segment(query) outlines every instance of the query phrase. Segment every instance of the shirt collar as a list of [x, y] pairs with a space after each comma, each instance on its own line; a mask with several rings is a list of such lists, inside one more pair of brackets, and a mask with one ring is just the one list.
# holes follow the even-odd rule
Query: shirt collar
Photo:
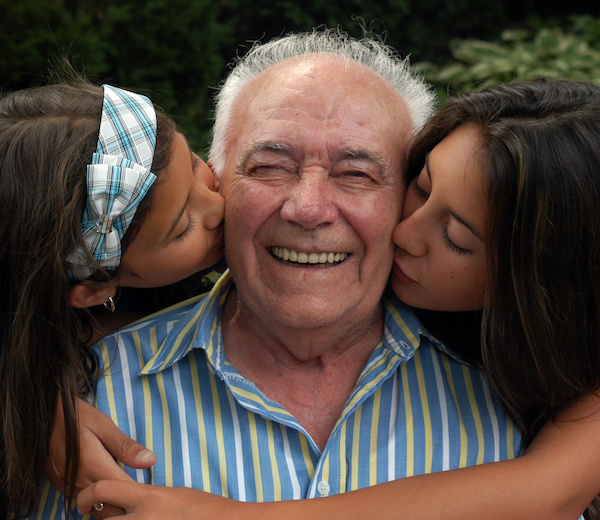
[[413, 312], [411, 308], [398, 299], [391, 290], [387, 290], [383, 297], [383, 302], [386, 313], [385, 323], [384, 342], [390, 348], [402, 356], [406, 355], [407, 350], [415, 350], [419, 347], [423, 340], [431, 342], [437, 349], [463, 364], [469, 364], [450, 349], [441, 341], [432, 335], [421, 322]]
[[228, 269], [221, 277], [210, 292], [206, 295], [192, 299], [182, 318], [175, 322], [172, 328], [167, 334], [163, 342], [155, 354], [140, 372], [141, 375], [152, 374], [168, 368], [183, 358], [193, 349], [204, 349], [210, 357], [216, 347], [216, 342], [221, 332], [220, 321], [223, 307], [232, 284], [231, 276]]
[[[208, 294], [191, 300], [187, 311], [180, 320], [176, 322], [165, 338], [161, 346], [140, 372], [141, 375], [152, 374], [164, 370], [183, 358], [193, 349], [204, 349], [210, 358], [215, 354], [221, 335], [221, 317], [224, 304], [232, 285], [231, 273], [227, 269]], [[403, 358], [411, 358], [425, 337], [440, 350], [461, 363], [466, 362], [450, 350], [440, 341], [431, 335], [408, 306], [399, 300], [389, 289], [384, 295], [382, 300], [385, 312], [385, 320], [383, 344]]]

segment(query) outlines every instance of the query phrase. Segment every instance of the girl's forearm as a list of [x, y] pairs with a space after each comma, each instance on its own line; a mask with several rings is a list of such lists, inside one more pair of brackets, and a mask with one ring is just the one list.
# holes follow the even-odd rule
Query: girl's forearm
[[546, 520], [576, 520], [600, 491], [600, 415], [597, 397], [592, 395], [585, 398], [562, 414], [557, 422], [546, 424], [525, 455], [517, 459], [403, 479], [326, 498], [254, 504], [238, 502], [187, 488], [167, 488], [133, 483], [104, 481], [97, 483], [83, 491], [78, 498], [83, 512], [88, 512], [94, 503], [103, 502], [116, 505], [134, 514], [131, 518], [160, 519], [167, 517], [174, 519], [266, 520], [321, 518], [348, 520], [371, 518], [382, 520], [431, 520], [435, 519], [454, 520], [484, 519], [489, 520], [527, 520], [542, 518]]
[[257, 504], [245, 504], [233, 518], [243, 518], [250, 520], [325, 518], [332, 520], [363, 520], [368, 517], [383, 520], [430, 520], [434, 519], [455, 520], [482, 519], [491, 520], [530, 520], [537, 517], [546, 520], [576, 520], [595, 496], [595, 491], [581, 492], [574, 486], [562, 480], [556, 482], [545, 477], [524, 479], [519, 477], [520, 472], [528, 474], [530, 468], [518, 467], [511, 461], [403, 479], [347, 493], [325, 498]]
[[346, 520], [373, 518], [381, 520], [393, 519], [428, 520], [439, 518], [446, 520], [484, 519], [493, 520], [543, 518], [547, 520], [560, 520], [577, 519], [600, 491], [600, 415], [597, 396], [591, 394], [561, 414], [556, 422], [546, 424], [525, 455], [517, 459], [444, 472], [407, 478], [331, 497], [290, 502], [256, 504], [248, 508], [249, 517], [264, 520], [285, 518], [289, 520], [311, 517]]

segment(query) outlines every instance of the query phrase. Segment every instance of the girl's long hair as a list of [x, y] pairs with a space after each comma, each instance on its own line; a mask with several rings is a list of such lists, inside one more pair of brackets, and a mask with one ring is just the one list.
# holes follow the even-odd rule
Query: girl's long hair
[[[66, 468], [59, 468], [65, 472], [67, 493], [71, 495], [79, 462], [76, 398], [88, 392], [93, 381], [95, 364], [83, 343], [91, 337], [92, 323], [90, 313], [69, 306], [68, 296], [72, 283], [67, 279], [65, 258], [74, 244], [83, 242], [80, 227], [86, 196], [86, 167], [96, 149], [103, 101], [103, 90], [83, 80], [73, 80], [67, 83], [20, 91], [4, 96], [0, 101], [0, 407], [0, 507], [6, 508], [6, 517], [30, 516], [38, 502], [40, 479], [48, 462], [49, 444], [59, 397], [62, 402], [66, 435]], [[169, 162], [174, 123], [163, 114], [157, 112], [159, 123], [155, 160], [156, 172]], [[140, 207], [129, 232], [125, 236], [130, 240], [147, 214], [152, 198], [148, 195]], [[103, 271], [95, 278], [107, 280], [116, 274]]]
[[[479, 155], [489, 202], [488, 222], [485, 235], [488, 270], [485, 305], [481, 323], [481, 360], [510, 414], [522, 432], [526, 445], [531, 442], [545, 422], [554, 419], [558, 411], [575, 402], [580, 396], [598, 390], [600, 382], [600, 86], [587, 83], [539, 80], [531, 82], [493, 87], [484, 91], [468, 93], [451, 100], [431, 121], [417, 139], [409, 160], [409, 177], [420, 171], [426, 154], [456, 127], [467, 122], [475, 123], [481, 129]], [[460, 341], [453, 346], [461, 353]]]

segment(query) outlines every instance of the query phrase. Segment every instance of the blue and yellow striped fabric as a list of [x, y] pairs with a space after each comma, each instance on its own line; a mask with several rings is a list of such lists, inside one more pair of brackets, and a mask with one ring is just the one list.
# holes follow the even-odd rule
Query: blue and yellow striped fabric
[[[264, 396], [251, 382], [243, 378], [228, 362], [223, 347], [219, 318], [231, 283], [227, 272], [207, 297], [193, 299], [149, 317], [109, 337], [94, 348], [105, 371], [95, 394], [97, 406], [111, 416], [121, 429], [157, 453], [159, 462], [149, 470], [126, 470], [136, 481], [171, 486], [188, 486], [244, 501], [267, 501], [304, 498], [344, 492], [408, 476], [511, 458], [520, 452], [520, 436], [507, 418], [485, 376], [478, 370], [459, 361], [425, 333], [411, 311], [393, 297], [385, 297], [385, 334], [369, 359], [324, 449], [321, 453], [300, 423], [276, 402]], [[44, 485], [42, 507], [38, 518], [59, 518], [63, 499], [48, 482]]]

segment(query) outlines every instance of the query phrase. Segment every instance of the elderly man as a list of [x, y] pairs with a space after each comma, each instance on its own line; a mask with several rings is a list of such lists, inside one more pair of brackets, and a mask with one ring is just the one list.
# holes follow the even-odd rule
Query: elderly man
[[[433, 101], [426, 87], [408, 73], [407, 63], [392, 56], [384, 46], [372, 41], [358, 42], [334, 31], [288, 36], [252, 50], [231, 73], [219, 95], [211, 160], [226, 200], [226, 258], [230, 268], [210, 294], [166, 310], [112, 336], [96, 347], [105, 369], [95, 395], [98, 408], [108, 413], [123, 431], [157, 453], [158, 461], [150, 470], [127, 470], [139, 482], [196, 488], [244, 501], [267, 501], [327, 496], [403, 477], [513, 457], [519, 449], [518, 437], [479, 371], [457, 360], [423, 330], [413, 313], [392, 297], [382, 298], [393, 259], [392, 231], [399, 219], [404, 191], [402, 168], [409, 137], [428, 115]], [[46, 519], [57, 494], [53, 490], [42, 504]]]

